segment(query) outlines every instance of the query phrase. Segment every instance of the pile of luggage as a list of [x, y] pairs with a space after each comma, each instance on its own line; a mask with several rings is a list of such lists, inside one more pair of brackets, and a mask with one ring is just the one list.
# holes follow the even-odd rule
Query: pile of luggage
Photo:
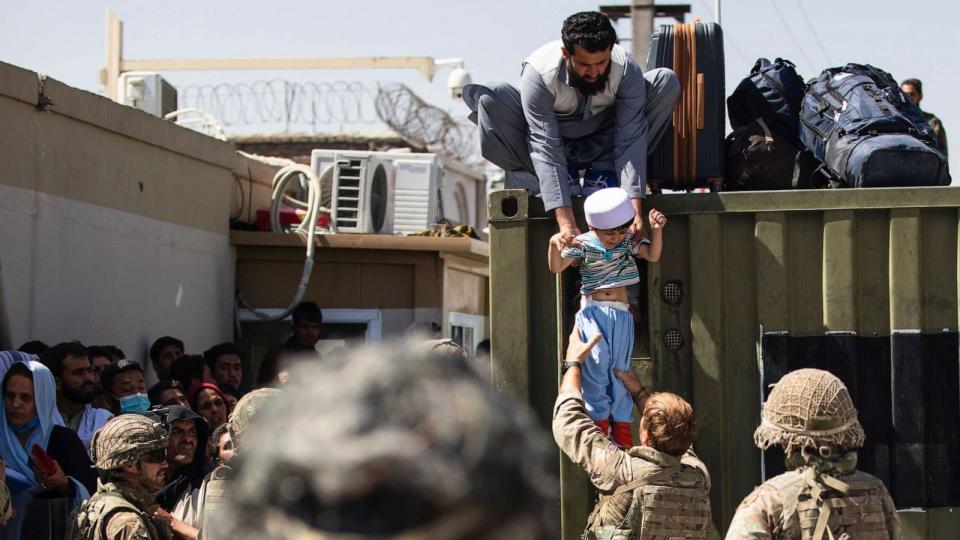
[[[937, 146], [935, 136], [919, 110], [889, 73], [869, 65], [850, 64], [825, 70], [805, 84], [790, 61], [760, 59], [726, 101], [732, 132], [724, 142], [715, 129], [705, 130], [704, 116], [714, 122], [723, 115], [723, 67], [722, 34], [718, 25], [698, 22], [687, 25], [662, 26], [652, 39], [647, 68], [689, 66], [697, 84], [684, 85], [682, 92], [699, 104], [691, 108], [699, 117], [690, 122], [676, 116], [689, 114], [680, 106], [674, 116], [674, 125], [696, 125], [701, 131], [672, 130], [651, 156], [650, 178], [667, 180], [663, 186], [671, 189], [718, 188], [721, 177], [724, 190], [764, 190], [856, 187], [937, 186], [950, 184], [946, 155]], [[679, 154], [686, 140], [693, 144], [697, 152]], [[693, 54], [693, 62], [683, 62], [687, 50]], [[691, 158], [696, 164], [680, 163]]]

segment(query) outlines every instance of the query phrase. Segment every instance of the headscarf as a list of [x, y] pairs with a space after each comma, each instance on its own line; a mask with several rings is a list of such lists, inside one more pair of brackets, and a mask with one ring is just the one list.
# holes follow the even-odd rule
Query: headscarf
[[[30, 434], [25, 444], [22, 446], [7, 421], [5, 406], [0, 407], [0, 451], [6, 468], [7, 484], [10, 488], [16, 515], [3, 529], [3, 537], [8, 538], [20, 538], [20, 529], [27, 505], [32, 497], [43, 489], [38, 484], [28, 461], [30, 449], [36, 444], [46, 451], [48, 446], [50, 435], [55, 425], [64, 425], [56, 406], [57, 397], [55, 380], [51, 371], [40, 362], [20, 356], [16, 361], [1, 367], [3, 371], [1, 381], [6, 382], [8, 368], [18, 361], [23, 363], [33, 375], [34, 397], [36, 412], [39, 424]], [[67, 477], [75, 486], [74, 508], [90, 496], [85, 487], [75, 479]], [[0, 356], [8, 357], [18, 353], [6, 352]]]
[[0, 351], [0, 379], [2, 379], [11, 365], [16, 362], [28, 362], [32, 360], [38, 360], [38, 356], [18, 351]]

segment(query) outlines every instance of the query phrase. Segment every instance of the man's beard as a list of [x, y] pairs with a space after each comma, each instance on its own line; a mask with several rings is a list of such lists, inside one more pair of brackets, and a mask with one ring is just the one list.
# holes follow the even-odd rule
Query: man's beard
[[589, 82], [580, 77], [570, 65], [567, 66], [568, 78], [570, 85], [580, 90], [585, 96], [593, 96], [603, 91], [607, 84], [611, 72], [612, 62], [608, 62], [607, 67], [602, 75], [595, 82]]
[[92, 403], [95, 393], [95, 389], [93, 385], [84, 385], [79, 389], [74, 389], [63, 386], [61, 390], [64, 396], [73, 402], [86, 405]]

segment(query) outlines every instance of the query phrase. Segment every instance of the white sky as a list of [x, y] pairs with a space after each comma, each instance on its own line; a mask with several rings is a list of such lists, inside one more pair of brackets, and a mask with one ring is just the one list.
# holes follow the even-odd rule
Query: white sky
[[[105, 10], [113, 9], [125, 23], [124, 56], [129, 59], [166, 58], [427, 55], [438, 58], [463, 57], [475, 83], [499, 80], [517, 81], [521, 59], [541, 44], [558, 37], [562, 20], [573, 12], [598, 8], [598, 2], [567, 0], [485, 0], [477, 3], [459, 0], [375, 0], [336, 2], [325, 0], [142, 1], [50, 0], [45, 2], [0, 0], [0, 60], [49, 75], [79, 88], [101, 93], [96, 71], [105, 63]], [[960, 155], [960, 103], [948, 97], [960, 87], [960, 43], [956, 21], [960, 6], [945, 0], [901, 2], [890, 0], [776, 0], [730, 0], [723, 3], [723, 25], [726, 37], [726, 89], [728, 94], [747, 73], [758, 56], [783, 57], [793, 60], [804, 78], [814, 77], [824, 67], [850, 62], [869, 63], [891, 72], [896, 78], [918, 77], [925, 82], [924, 108], [940, 116], [954, 141], [954, 156]], [[431, 84], [413, 71], [291, 71], [287, 72], [173, 72], [164, 75], [175, 85], [283, 79], [295, 82], [322, 81], [397, 81], [406, 83], [428, 101], [460, 117], [466, 108], [447, 97], [445, 70]], [[713, 21], [712, 0], [692, 0], [692, 14]], [[626, 21], [620, 27], [622, 38], [630, 37]], [[820, 43], [809, 30], [800, 1]], [[960, 157], [952, 158], [954, 171], [960, 171]], [[782, 23], [775, 8], [779, 9], [789, 28]]]

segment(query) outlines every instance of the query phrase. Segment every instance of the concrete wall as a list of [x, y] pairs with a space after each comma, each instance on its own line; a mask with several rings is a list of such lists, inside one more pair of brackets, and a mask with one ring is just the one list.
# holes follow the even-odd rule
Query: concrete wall
[[184, 340], [188, 351], [198, 352], [214, 343], [232, 338], [233, 288], [233, 258], [228, 238], [230, 218], [246, 211], [243, 195], [264, 182], [249, 180], [254, 168], [264, 177], [272, 172], [257, 164], [248, 164], [234, 152], [233, 146], [14, 66], [0, 63], [0, 206], [0, 348], [11, 348], [33, 338], [52, 343], [75, 338], [87, 344], [118, 344], [132, 359], [145, 360], [147, 346], [159, 335], [174, 335]]

